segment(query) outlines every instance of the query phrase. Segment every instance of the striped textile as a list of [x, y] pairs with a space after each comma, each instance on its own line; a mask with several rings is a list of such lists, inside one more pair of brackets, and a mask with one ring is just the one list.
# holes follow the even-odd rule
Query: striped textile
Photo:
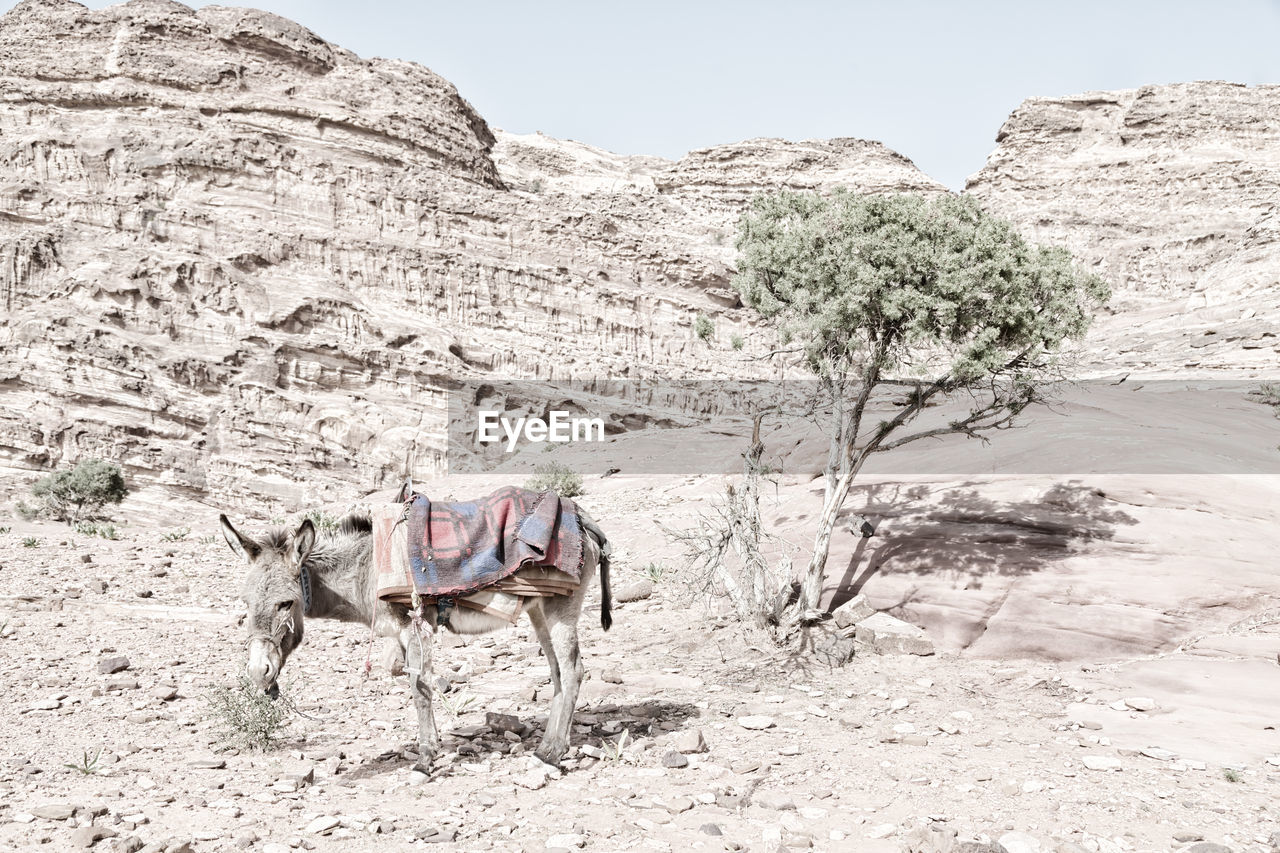
[[[584, 555], [583, 533], [576, 504], [549, 491], [539, 493], [507, 486], [478, 501], [435, 502], [418, 493], [405, 503], [378, 508], [374, 514], [374, 559], [380, 598], [403, 600], [415, 591], [424, 598], [463, 596], [498, 584], [524, 568], [542, 567], [563, 572], [575, 587], [579, 582]], [[517, 583], [514, 578], [502, 587]]]

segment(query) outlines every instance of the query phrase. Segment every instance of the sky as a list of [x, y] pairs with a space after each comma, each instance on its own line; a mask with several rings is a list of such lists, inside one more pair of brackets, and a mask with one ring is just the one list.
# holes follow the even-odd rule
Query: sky
[[897, 0], [893, 2], [839, 2], [835, 0], [646, 0], [642, 3], [601, 0], [452, 0], [257, 0], [257, 6], [298, 21], [324, 38], [363, 55], [413, 59], [450, 80], [492, 126], [516, 133], [542, 132], [623, 153], [679, 157], [690, 150], [764, 135], [791, 139], [852, 137], [878, 140], [913, 160], [926, 173], [956, 190], [983, 165], [1003, 121], [1025, 98], [1195, 80], [1280, 84], [1280, 0], [1112, 0], [1063, 3]]

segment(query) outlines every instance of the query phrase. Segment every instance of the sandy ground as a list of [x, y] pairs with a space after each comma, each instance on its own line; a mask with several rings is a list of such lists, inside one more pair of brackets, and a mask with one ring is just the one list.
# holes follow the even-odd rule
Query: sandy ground
[[[290, 661], [283, 683], [299, 707], [278, 750], [264, 755], [226, 751], [209, 716], [208, 688], [233, 682], [244, 663], [243, 636], [237, 622], [240, 567], [216, 534], [216, 513], [196, 505], [158, 517], [141, 494], [118, 542], [74, 534], [62, 525], [0, 521], [0, 663], [10, 700], [0, 710], [4, 743], [0, 779], [0, 845], [58, 850], [89, 840], [87, 824], [111, 831], [93, 849], [205, 850], [380, 850], [437, 847], [464, 850], [947, 850], [952, 839], [999, 840], [1009, 852], [1166, 850], [1202, 839], [1236, 850], [1268, 851], [1280, 838], [1280, 626], [1261, 594], [1253, 594], [1253, 621], [1192, 607], [1175, 626], [1182, 639], [1137, 655], [1096, 655], [1063, 660], [974, 653], [932, 629], [940, 651], [930, 657], [861, 655], [841, 670], [800, 664], [698, 604], [671, 578], [661, 578], [652, 597], [618, 606], [614, 630], [601, 632], [590, 600], [582, 634], [588, 673], [564, 774], [547, 776], [531, 755], [546, 708], [547, 670], [527, 627], [464, 642], [444, 637], [436, 669], [453, 683], [437, 713], [446, 737], [441, 769], [428, 778], [411, 770], [413, 718], [404, 681], [379, 666], [365, 679], [368, 634], [358, 626], [309, 620], [305, 644]], [[585, 501], [619, 545], [616, 590], [639, 578], [638, 566], [676, 560], [672, 546], [653, 537], [652, 518], [685, 518], [720, 487], [713, 478], [691, 478], [664, 486], [616, 479], [592, 482]], [[483, 728], [489, 712], [516, 716], [522, 731], [508, 735]], [[98, 664], [123, 654], [129, 668], [105, 675]], [[1039, 573], [1041, 584], [1072, 575], [1062, 566]], [[1225, 576], [1218, 592], [1248, 588], [1249, 582]], [[1186, 515], [1208, 513], [1173, 496]], [[161, 540], [180, 526], [191, 531], [177, 541]], [[475, 481], [459, 480], [449, 490], [478, 489]], [[790, 483], [781, 497], [810, 487]]]

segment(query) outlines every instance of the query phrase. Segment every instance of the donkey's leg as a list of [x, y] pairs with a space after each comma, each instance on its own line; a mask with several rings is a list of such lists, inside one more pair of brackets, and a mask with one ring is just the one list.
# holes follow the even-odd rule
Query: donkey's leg
[[536, 598], [531, 600], [527, 612], [535, 634], [548, 663], [552, 688], [553, 700], [561, 692], [560, 669], [543, 609], [542, 602], [546, 599]]
[[401, 632], [400, 641], [405, 653], [405, 668], [409, 678], [411, 692], [419, 723], [418, 748], [419, 759], [414, 768], [425, 773], [429, 772], [432, 762], [440, 747], [440, 742], [433, 711], [431, 646], [433, 638], [426, 626], [419, 630], [410, 625]]
[[572, 721], [583, 673], [583, 665], [579, 652], [577, 622], [585, 589], [581, 588], [570, 596], [557, 596], [544, 601], [544, 612], [555, 658], [559, 666], [560, 688], [553, 698], [544, 736], [536, 752], [537, 757], [549, 764], [557, 765], [568, 749]]

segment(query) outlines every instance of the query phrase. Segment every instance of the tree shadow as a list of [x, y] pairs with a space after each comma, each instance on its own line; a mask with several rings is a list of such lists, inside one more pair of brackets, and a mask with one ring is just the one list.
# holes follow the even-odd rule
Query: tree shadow
[[966, 483], [934, 493], [934, 486], [881, 484], [868, 487], [864, 509], [843, 514], [841, 522], [856, 532], [862, 517], [876, 529], [873, 537], [858, 539], [841, 578], [829, 588], [832, 609], [857, 595], [871, 578], [886, 570], [901, 575], [949, 575], [964, 579], [968, 588], [980, 588], [985, 577], [1028, 575], [1079, 553], [1091, 543], [1113, 539], [1118, 526], [1136, 524], [1138, 520], [1117, 508], [1101, 490], [1074, 482], [1056, 484], [1032, 501], [998, 502], [984, 496], [976, 489], [981, 483]]

